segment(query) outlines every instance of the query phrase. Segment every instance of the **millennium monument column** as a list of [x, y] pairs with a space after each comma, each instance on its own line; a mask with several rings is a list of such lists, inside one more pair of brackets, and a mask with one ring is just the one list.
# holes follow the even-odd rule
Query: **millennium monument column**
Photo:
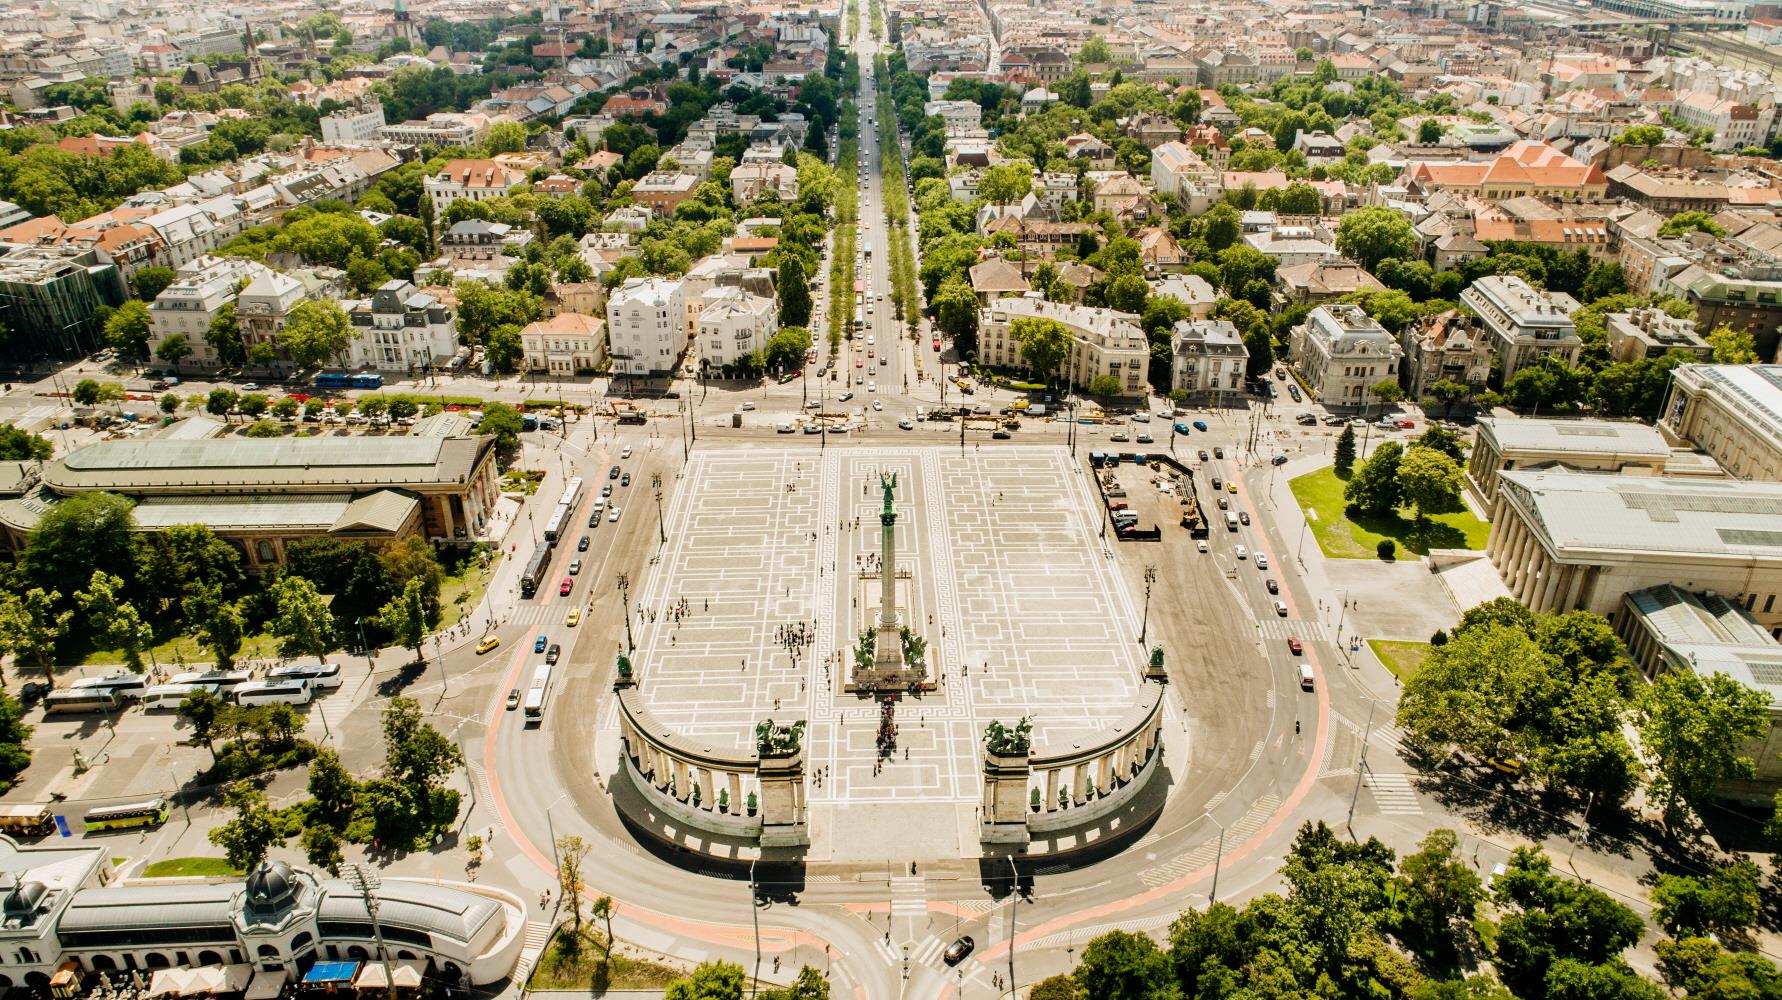
[[[877, 575], [879, 607], [876, 617], [860, 634], [854, 652], [854, 669], [846, 689], [853, 691], [906, 690], [914, 686], [930, 687], [925, 659], [926, 642], [905, 625], [899, 608], [908, 607], [910, 572], [898, 570], [895, 527], [897, 518], [892, 498], [898, 482], [895, 473], [880, 476], [883, 501], [879, 517], [881, 524], [881, 561]], [[869, 607], [871, 574], [860, 574], [856, 592], [866, 599], [857, 601], [857, 606]]]

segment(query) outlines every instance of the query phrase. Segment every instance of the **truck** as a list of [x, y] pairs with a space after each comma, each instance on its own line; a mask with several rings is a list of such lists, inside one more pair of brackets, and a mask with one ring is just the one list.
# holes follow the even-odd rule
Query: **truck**
[[1209, 530], [1205, 520], [1201, 513], [1197, 498], [1190, 494], [1183, 500], [1181, 522], [1182, 526], [1188, 529], [1191, 538], [1202, 539], [1208, 537]]
[[1236, 512], [1228, 511], [1225, 513], [1227, 527], [1229, 532], [1237, 532], [1239, 528], [1239, 520]]

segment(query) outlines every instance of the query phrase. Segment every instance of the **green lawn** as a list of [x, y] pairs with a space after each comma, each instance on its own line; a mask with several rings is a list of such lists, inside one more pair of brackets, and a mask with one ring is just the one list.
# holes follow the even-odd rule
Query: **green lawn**
[[528, 991], [547, 990], [591, 990], [596, 994], [614, 990], [662, 990], [681, 975], [669, 967], [615, 953], [608, 964], [602, 944], [604, 936], [597, 931], [594, 922], [585, 922], [579, 939], [567, 929], [558, 932], [542, 951], [526, 986]]
[[1416, 673], [1433, 649], [1430, 644], [1423, 642], [1367, 639], [1367, 643], [1374, 653], [1388, 669], [1402, 681], [1407, 681]]
[[1420, 526], [1403, 510], [1386, 517], [1359, 515], [1352, 519], [1346, 510], [1343, 495], [1344, 480], [1338, 478], [1330, 466], [1290, 480], [1290, 486], [1299, 505], [1312, 511], [1311, 529], [1324, 553], [1329, 557], [1375, 559], [1377, 543], [1386, 538], [1392, 538], [1402, 551], [1406, 549], [1421, 555], [1432, 549], [1449, 548], [1484, 549], [1490, 526], [1467, 511], [1430, 518]]
[[150, 878], [173, 877], [205, 877], [238, 876], [244, 873], [234, 868], [224, 858], [188, 857], [163, 860], [149, 864], [142, 873], [142, 877]]
[[487, 583], [498, 567], [502, 554], [497, 550], [491, 554], [491, 560], [487, 572], [480, 570], [475, 559], [465, 559], [455, 572], [449, 572], [442, 584], [440, 597], [442, 612], [441, 627], [449, 627], [458, 623], [474, 612], [483, 597]]
[[[151, 665], [158, 663], [163, 668], [172, 669], [176, 664], [197, 663], [211, 663], [215, 655], [189, 635], [181, 635], [155, 646], [152, 657], [145, 651], [144, 662]], [[278, 656], [278, 642], [273, 636], [263, 634], [245, 638], [236, 660], [272, 658]], [[85, 657], [81, 664], [90, 665], [118, 664], [123, 661], [122, 653], [114, 650], [94, 650]]]

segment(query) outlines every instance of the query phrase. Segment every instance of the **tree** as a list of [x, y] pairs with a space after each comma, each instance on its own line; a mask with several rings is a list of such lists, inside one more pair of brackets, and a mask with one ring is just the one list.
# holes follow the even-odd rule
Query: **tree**
[[819, 971], [810, 966], [802, 966], [793, 983], [784, 989], [770, 989], [759, 993], [763, 1000], [829, 1000], [831, 993], [829, 984]]
[[787, 372], [798, 369], [812, 346], [813, 340], [811, 332], [803, 326], [785, 326], [770, 339], [765, 353], [769, 364]]
[[137, 298], [144, 302], [153, 302], [163, 290], [177, 279], [177, 274], [173, 269], [159, 265], [140, 268], [130, 277], [130, 283]]
[[[220, 365], [228, 366], [240, 364], [249, 359], [249, 354], [241, 339], [236, 313], [236, 302], [232, 300], [222, 304], [208, 325], [204, 337], [207, 344], [216, 355]], [[257, 363], [267, 364], [276, 358], [276, 348], [270, 343], [257, 343], [255, 348], [263, 357], [254, 359]]]
[[143, 669], [142, 652], [145, 647], [152, 644], [152, 631], [132, 604], [122, 596], [125, 581], [102, 570], [95, 570], [89, 580], [87, 587], [74, 594], [75, 601], [86, 617], [90, 635], [120, 652], [127, 670], [140, 673]]
[[155, 350], [155, 357], [172, 364], [177, 371], [183, 359], [191, 354], [193, 350], [185, 334], [174, 334], [165, 339]]
[[0, 460], [11, 461], [47, 461], [53, 454], [53, 445], [46, 437], [25, 431], [10, 423], [0, 423]]
[[237, 781], [225, 791], [225, 807], [236, 810], [235, 818], [210, 832], [208, 836], [211, 842], [224, 849], [230, 866], [239, 871], [250, 871], [263, 861], [271, 847], [285, 840], [276, 812], [271, 808], [265, 795], [256, 785], [247, 781]]
[[1464, 444], [1456, 432], [1440, 425], [1430, 424], [1412, 443], [1413, 448], [1419, 447], [1433, 449], [1446, 455], [1457, 463], [1464, 462]]
[[1385, 515], [1395, 510], [1401, 502], [1401, 487], [1398, 474], [1404, 451], [1402, 445], [1395, 441], [1387, 441], [1380, 444], [1345, 486], [1344, 495], [1346, 504], [1368, 514]]
[[230, 413], [235, 409], [239, 396], [234, 391], [224, 388], [215, 388], [210, 391], [206, 397], [205, 407], [208, 412], [214, 415], [224, 417], [226, 421]]
[[1410, 223], [1403, 215], [1389, 208], [1376, 206], [1363, 208], [1346, 214], [1339, 224], [1336, 238], [1338, 251], [1371, 271], [1384, 259], [1415, 257], [1416, 239]]
[[1091, 380], [1087, 388], [1090, 395], [1104, 397], [1112, 397], [1120, 395], [1122, 391], [1122, 384], [1117, 376], [1106, 374], [1095, 375]]
[[1664, 141], [1665, 129], [1658, 125], [1641, 125], [1628, 128], [1611, 140], [1612, 145], [1651, 146], [1659, 145]]
[[1165, 1000], [1182, 996], [1175, 984], [1168, 955], [1158, 949], [1154, 941], [1146, 935], [1117, 930], [1105, 933], [1090, 941], [1073, 976], [1086, 995], [1100, 1000]]
[[1369, 396], [1373, 399], [1387, 405], [1391, 405], [1402, 400], [1404, 396], [1402, 389], [1394, 379], [1388, 378], [1375, 383], [1368, 387]]
[[239, 396], [236, 401], [236, 409], [249, 419], [257, 419], [266, 413], [271, 404], [270, 399], [266, 393], [245, 393]]
[[1755, 349], [1754, 335], [1747, 329], [1735, 330], [1723, 323], [1714, 328], [1705, 339], [1712, 349], [1712, 361], [1716, 364], [1744, 365], [1757, 363], [1759, 358]]
[[1401, 923], [1401, 934], [1413, 939], [1422, 953], [1436, 958], [1446, 967], [1456, 958], [1451, 927], [1456, 921], [1469, 924], [1479, 903], [1485, 899], [1486, 893], [1480, 878], [1457, 852], [1458, 837], [1453, 830], [1437, 829], [1426, 836], [1415, 853], [1407, 855], [1400, 864], [1398, 880], [1405, 918]]
[[190, 729], [192, 738], [204, 744], [211, 753], [214, 762], [216, 755], [214, 742], [221, 721], [228, 707], [214, 692], [199, 688], [188, 695], [181, 701], [176, 714]]
[[[1494, 880], [1493, 889], [1500, 908], [1519, 907], [1502, 917], [1497, 949], [1498, 967], [1504, 981], [1519, 997], [1547, 997], [1548, 971], [1566, 962], [1598, 967], [1616, 960], [1620, 953], [1638, 940], [1644, 925], [1636, 913], [1596, 889], [1552, 874], [1550, 860], [1536, 848], [1517, 848], [1504, 872]], [[1599, 992], [1567, 986], [1563, 993], [1567, 1000], [1593, 1000], [1626, 994]], [[1566, 966], [1561, 977], [1574, 981], [1589, 972]]]
[[951, 338], [969, 337], [977, 332], [978, 300], [971, 287], [962, 278], [950, 277], [944, 281], [929, 302], [935, 313], [936, 325]]
[[1107, 284], [1106, 299], [1108, 307], [1138, 316], [1143, 313], [1150, 291], [1149, 286], [1142, 276], [1128, 274], [1113, 279]]
[[1425, 145], [1439, 143], [1444, 132], [1443, 124], [1436, 118], [1432, 116], [1424, 119], [1420, 124], [1418, 130], [1418, 142]]
[[1227, 202], [1221, 201], [1199, 218], [1197, 227], [1201, 238], [1214, 253], [1220, 252], [1235, 244], [1241, 234], [1241, 217], [1238, 209]]
[[781, 259], [778, 272], [778, 283], [780, 322], [788, 326], [804, 327], [808, 325], [812, 310], [812, 299], [804, 261], [796, 254], [784, 254]]
[[133, 360], [145, 360], [148, 356], [148, 343], [152, 332], [151, 319], [146, 303], [140, 300], [131, 299], [115, 309], [105, 324], [105, 335], [108, 343], [120, 356]]
[[94, 571], [103, 571], [123, 579], [126, 592], [138, 580], [141, 540], [135, 525], [132, 502], [114, 493], [78, 493], [61, 501], [42, 515], [24, 550], [21, 561], [24, 578], [33, 585], [70, 595], [89, 582]]
[[1413, 446], [1404, 456], [1398, 467], [1398, 490], [1403, 502], [1413, 507], [1419, 520], [1438, 514], [1448, 513], [1463, 509], [1461, 498], [1465, 483], [1464, 474], [1458, 462], [1451, 456], [1433, 448]]
[[1589, 395], [1593, 384], [1590, 373], [1584, 370], [1568, 368], [1563, 361], [1551, 354], [1540, 358], [1516, 372], [1505, 385], [1505, 395], [1513, 405], [1526, 409], [1573, 407]]
[[604, 941], [604, 947], [607, 960], [610, 961], [611, 953], [614, 941], [611, 923], [612, 916], [617, 908], [615, 901], [609, 896], [603, 895], [596, 898], [590, 905], [590, 916], [602, 920], [605, 928]]
[[1708, 801], [1719, 782], [1728, 779], [1748, 779], [1755, 775], [1755, 761], [1745, 753], [1747, 743], [1766, 731], [1767, 697], [1718, 672], [1704, 678], [1691, 670], [1670, 670], [1643, 689], [1636, 705], [1636, 723], [1647, 758], [1654, 762], [1649, 791], [1663, 809], [1667, 826], [1676, 823]]
[[500, 373], [510, 373], [516, 370], [524, 354], [524, 345], [521, 328], [513, 324], [503, 324], [488, 331], [483, 341], [485, 358], [493, 369]]
[[1435, 381], [1430, 387], [1430, 396], [1444, 405], [1444, 418], [1451, 413], [1455, 403], [1471, 394], [1472, 387], [1446, 378], [1442, 378]]
[[340, 834], [334, 827], [322, 824], [305, 826], [300, 838], [306, 859], [311, 865], [328, 871], [331, 875], [338, 876], [345, 859], [341, 848], [342, 840]]
[[1430, 746], [1452, 746], [1479, 758], [1515, 759], [1519, 740], [1514, 728], [1521, 707], [1539, 700], [1534, 693], [1547, 683], [1547, 660], [1527, 633], [1511, 627], [1493, 625], [1453, 631], [1447, 643], [1435, 648], [1404, 687], [1397, 713], [1397, 724]]
[[1356, 456], [1356, 437], [1353, 425], [1346, 423], [1337, 440], [1334, 453], [1334, 471], [1339, 478], [1347, 479], [1351, 476]]
[[422, 645], [428, 634], [427, 614], [423, 595], [424, 583], [420, 578], [411, 578], [405, 584], [402, 592], [383, 607], [374, 618], [377, 625], [390, 633], [394, 642], [413, 651], [416, 663], [424, 663]]
[[398, 697], [391, 700], [382, 717], [382, 726], [385, 743], [386, 772], [404, 784], [415, 788], [436, 789], [464, 762], [459, 748], [430, 724], [423, 721], [419, 703], [409, 698]]
[[333, 299], [306, 299], [293, 308], [283, 328], [278, 335], [278, 344], [297, 365], [305, 367], [320, 365], [331, 359], [342, 358], [354, 339], [352, 325], [344, 310]]
[[1745, 952], [1729, 952], [1717, 942], [1704, 937], [1692, 937], [1674, 941], [1661, 941], [1656, 944], [1660, 972], [1666, 983], [1681, 991], [1691, 1000], [1748, 1000], [1782, 995], [1782, 973], [1761, 955]]
[[277, 613], [269, 623], [269, 631], [280, 640], [280, 655], [287, 657], [320, 655], [333, 647], [334, 619], [312, 581], [296, 576], [284, 576], [274, 583], [270, 591]]
[[1693, 232], [1700, 232], [1715, 236], [1725, 236], [1725, 229], [1714, 221], [1710, 214], [1700, 211], [1683, 211], [1672, 216], [1659, 228], [1659, 235], [1665, 237], [1677, 236]]
[[11, 787], [15, 778], [29, 766], [32, 754], [27, 744], [35, 728], [23, 722], [23, 708], [19, 701], [3, 691], [0, 691], [0, 791]]
[[664, 994], [664, 1000], [742, 1000], [746, 992], [746, 977], [740, 965], [720, 960], [702, 963], [689, 975], [670, 982]]
[[34, 666], [53, 686], [53, 670], [57, 645], [67, 632], [73, 612], [59, 609], [63, 597], [56, 591], [34, 586], [21, 595], [9, 592], [0, 593], [0, 649], [13, 654], [19, 663]]
[[[587, 889], [581, 866], [589, 848], [585, 841], [579, 835], [565, 834], [556, 840], [556, 863], [560, 899], [568, 904], [571, 910], [575, 929], [579, 933], [582, 921], [582, 893]], [[608, 947], [610, 953], [610, 941]]]
[[1010, 327], [1010, 337], [1020, 346], [1022, 362], [1037, 378], [1050, 379], [1066, 357], [1071, 341], [1069, 329], [1059, 322], [1048, 318], [1023, 317], [1013, 321]]
[[477, 433], [493, 435], [495, 439], [497, 449], [503, 456], [511, 456], [517, 452], [519, 444], [519, 435], [524, 427], [524, 418], [515, 408], [508, 404], [496, 402], [486, 405], [483, 418], [476, 428]]
[[992, 167], [984, 171], [980, 181], [979, 196], [992, 204], [1006, 204], [1020, 202], [1031, 189], [1031, 167], [1022, 161]]
[[518, 122], [497, 122], [490, 127], [486, 145], [490, 155], [505, 153], [516, 153], [524, 150], [526, 142], [526, 130], [524, 125]]
[[1707, 876], [1660, 875], [1652, 893], [1655, 906], [1654, 918], [1666, 932], [1676, 938], [1715, 935], [1723, 939], [1743, 934], [1755, 924], [1760, 912], [1762, 874], [1752, 862], [1742, 859], [1717, 869]]

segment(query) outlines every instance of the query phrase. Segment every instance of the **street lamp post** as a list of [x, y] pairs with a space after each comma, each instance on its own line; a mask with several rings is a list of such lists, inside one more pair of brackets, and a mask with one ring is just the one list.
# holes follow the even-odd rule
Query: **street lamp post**
[[665, 527], [662, 502], [663, 494], [661, 487], [661, 474], [652, 474], [652, 486], [654, 490], [654, 498], [658, 507], [659, 533], [659, 544], [665, 544], [666, 540]]
[[554, 820], [551, 810], [570, 794], [566, 791], [546, 807], [547, 829], [551, 847], [553, 863], [553, 873], [560, 885], [561, 882], [560, 857], [558, 851], [556, 838], [554, 832]]
[[751, 893], [751, 911], [755, 948], [754, 969], [751, 978], [751, 999], [756, 995], [762, 955], [759, 931], [759, 896], [755, 873], [758, 858], [751, 860], [749, 872], [749, 882]]
[[1010, 996], [1015, 995], [1016, 986], [1015, 971], [1015, 928], [1019, 895], [1019, 873], [1012, 854], [1006, 856], [1011, 872], [1010, 912], [1008, 922], [1008, 973]]
[[631, 618], [632, 612], [628, 599], [628, 591], [630, 584], [628, 574], [622, 572], [617, 576], [616, 585], [621, 595], [621, 610], [624, 618], [626, 630], [626, 648], [628, 654], [634, 651], [634, 642], [632, 637]]
[[380, 904], [373, 893], [381, 883], [376, 871], [359, 864], [343, 865], [343, 876], [356, 889], [360, 891], [372, 925], [376, 945], [386, 980], [386, 990], [391, 1000], [395, 1000], [396, 992], [389, 957], [385, 947], [378, 916]]
[[1356, 779], [1346, 822], [1352, 835], [1352, 823], [1364, 774], [1366, 770], [1366, 759], [1369, 739], [1371, 738], [1371, 727], [1375, 712], [1379, 703], [1377, 699], [1369, 698], [1370, 710], [1365, 728], [1356, 770]]
[[1225, 829], [1209, 811], [1205, 816], [1219, 828], [1219, 833], [1213, 877], [1209, 895], [1209, 907], [1217, 902], [1217, 892], [1218, 880], [1222, 863], [1223, 845], [1226, 833]]
[[1156, 566], [1147, 564], [1144, 571], [1145, 595], [1145, 601], [1142, 621], [1140, 641], [1141, 647], [1145, 644], [1148, 634], [1148, 609], [1153, 586], [1157, 578]]

